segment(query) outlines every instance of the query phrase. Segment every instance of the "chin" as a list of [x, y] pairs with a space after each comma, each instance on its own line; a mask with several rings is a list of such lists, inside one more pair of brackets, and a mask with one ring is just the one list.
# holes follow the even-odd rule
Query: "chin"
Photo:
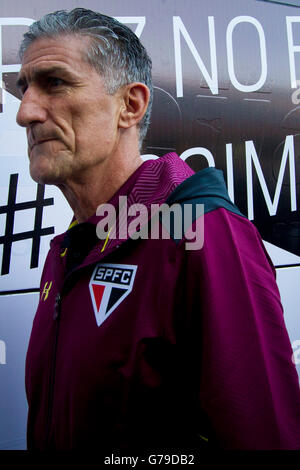
[[57, 171], [50, 170], [49, 168], [41, 167], [34, 165], [30, 165], [30, 173], [31, 177], [36, 183], [43, 184], [53, 185], [61, 183], [61, 179], [57, 173]]

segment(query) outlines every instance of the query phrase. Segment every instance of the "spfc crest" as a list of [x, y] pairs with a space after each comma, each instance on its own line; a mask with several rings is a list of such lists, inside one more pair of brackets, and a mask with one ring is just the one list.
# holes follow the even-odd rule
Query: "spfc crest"
[[90, 281], [89, 287], [95, 315], [97, 324], [99, 327], [106, 319], [120, 304], [129, 294], [132, 290], [137, 268], [135, 265], [109, 264], [105, 263], [101, 263], [96, 266]]

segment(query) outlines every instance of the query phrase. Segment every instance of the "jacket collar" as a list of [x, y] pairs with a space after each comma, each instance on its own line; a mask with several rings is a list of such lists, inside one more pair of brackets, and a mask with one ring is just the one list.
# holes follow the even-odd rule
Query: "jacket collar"
[[[110, 253], [118, 246], [129, 238], [129, 234], [122, 230], [122, 237], [120, 237], [120, 226], [126, 222], [128, 226], [137, 217], [128, 215], [128, 209], [142, 203], [147, 210], [147, 215], [145, 219], [145, 223], [151, 218], [151, 205], [162, 205], [178, 185], [179, 185], [186, 179], [194, 174], [193, 170], [174, 153], [169, 153], [155, 160], [147, 160], [136, 170], [107, 203], [114, 207], [117, 215], [116, 222], [114, 227], [109, 227], [110, 232], [105, 239], [100, 239], [85, 259], [81, 267], [100, 260]], [[51, 242], [59, 251], [66, 234], [62, 234], [55, 237]], [[96, 226], [104, 216], [95, 215], [85, 221]], [[77, 222], [73, 219], [69, 229]], [[127, 207], [123, 204], [126, 199]]]

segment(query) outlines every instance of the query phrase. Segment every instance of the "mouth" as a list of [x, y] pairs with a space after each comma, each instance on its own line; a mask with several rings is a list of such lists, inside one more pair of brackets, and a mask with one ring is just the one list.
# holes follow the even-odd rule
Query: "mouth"
[[55, 140], [54, 138], [50, 138], [48, 139], [44, 139], [34, 142], [30, 148], [30, 153], [34, 148], [35, 147], [44, 143]]

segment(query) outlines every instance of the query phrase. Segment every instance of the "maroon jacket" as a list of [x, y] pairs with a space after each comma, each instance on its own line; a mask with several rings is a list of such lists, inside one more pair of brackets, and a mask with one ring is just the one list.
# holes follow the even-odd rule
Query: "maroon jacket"
[[[128, 204], [143, 203], [148, 207], [154, 203], [204, 203], [204, 246], [196, 250], [186, 250], [186, 238], [173, 236], [168, 239], [113, 239], [99, 240], [95, 235], [96, 216], [53, 239], [42, 276], [40, 301], [34, 321], [26, 361], [26, 389], [29, 406], [28, 427], [28, 449], [127, 449], [172, 448], [277, 449], [300, 449], [300, 401], [298, 377], [292, 359], [292, 350], [286, 329], [273, 267], [256, 229], [229, 200], [220, 170], [209, 168], [196, 174], [174, 154], [169, 154], [157, 160], [144, 162], [110, 201], [116, 208], [119, 196], [128, 195]], [[200, 223], [198, 219], [193, 222], [193, 229]]]

